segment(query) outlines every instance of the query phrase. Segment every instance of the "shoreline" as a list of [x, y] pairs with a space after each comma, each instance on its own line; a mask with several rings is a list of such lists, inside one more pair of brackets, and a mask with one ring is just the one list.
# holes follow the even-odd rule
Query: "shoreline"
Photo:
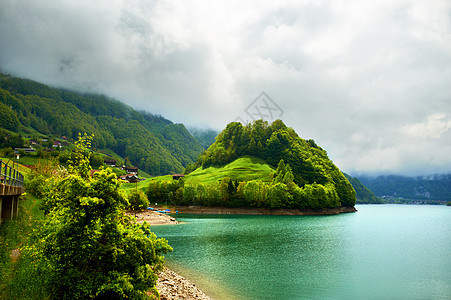
[[306, 210], [279, 208], [275, 209], [265, 208], [240, 208], [218, 207], [194, 206], [164, 206], [158, 205], [153, 207], [157, 210], [163, 210], [167, 208], [171, 209], [171, 214], [161, 213], [154, 210], [145, 210], [127, 211], [126, 214], [134, 218], [136, 223], [141, 224], [146, 222], [150, 225], [165, 225], [180, 224], [180, 222], [175, 219], [176, 212], [183, 214], [221, 214], [228, 215], [232, 214], [249, 215], [301, 215], [308, 216], [333, 215], [345, 213], [353, 213], [358, 211], [355, 207], [348, 207], [326, 208], [316, 210], [310, 209], [304, 209]]
[[303, 209], [305, 210], [296, 209], [276, 208], [278, 209], [264, 208], [243, 208], [221, 207], [193, 206], [163, 206], [159, 205], [154, 207], [157, 209], [162, 209], [167, 208], [171, 209], [171, 215], [174, 215], [174, 212], [178, 211], [178, 213], [189, 214], [232, 214], [255, 215], [333, 215], [345, 213], [350, 213], [357, 212], [357, 209], [354, 207], [346, 207], [328, 208], [324, 208], [316, 210], [312, 209]]

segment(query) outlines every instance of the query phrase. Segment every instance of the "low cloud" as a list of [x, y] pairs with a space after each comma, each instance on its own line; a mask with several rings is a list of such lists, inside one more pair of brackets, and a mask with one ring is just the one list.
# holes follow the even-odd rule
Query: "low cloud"
[[354, 173], [392, 173], [413, 175], [440, 172], [451, 172], [450, 150], [451, 78], [451, 4], [448, 0], [415, 1], [411, 0], [379, 1], [352, 0], [341, 3], [330, 1], [202, 1], [178, 2], [150, 0], [72, 1], [2, 0], [0, 14], [0, 70], [55, 86], [106, 94], [125, 102], [134, 108], [160, 114], [176, 122], [219, 129], [243, 114], [247, 106], [262, 92], [266, 92], [284, 112], [282, 119], [303, 137], [315, 139], [343, 171]]

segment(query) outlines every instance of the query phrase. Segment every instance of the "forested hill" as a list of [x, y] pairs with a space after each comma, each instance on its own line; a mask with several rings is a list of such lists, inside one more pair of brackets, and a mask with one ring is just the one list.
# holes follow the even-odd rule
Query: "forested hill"
[[186, 129], [183, 124], [175, 124], [160, 116], [136, 110], [118, 101], [102, 95], [82, 94], [60, 89], [52, 88], [34, 81], [22, 79], [0, 74], [0, 128], [32, 137], [42, 135], [58, 137], [64, 136], [75, 141], [79, 133], [94, 134], [93, 148], [101, 149], [111, 149], [120, 156], [129, 158], [131, 163], [151, 174], [158, 175], [182, 171], [186, 165], [194, 161], [204, 149], [200, 144]]
[[[288, 127], [281, 121], [277, 120], [270, 124], [261, 120], [245, 126], [238, 122], [232, 122], [217, 136], [215, 142], [204, 152], [200, 155], [193, 170], [200, 167], [206, 168], [212, 166], [223, 166], [243, 156], [247, 155], [261, 158], [274, 168], [279, 167], [282, 159], [292, 173], [293, 179], [287, 180], [282, 178], [276, 182], [292, 181], [299, 187], [304, 190], [312, 188], [318, 193], [323, 193], [331, 195], [337, 195], [341, 206], [354, 206], [356, 200], [355, 191], [350, 183], [343, 174], [328, 157], [326, 152], [312, 140], [305, 140], [299, 137], [293, 129]], [[330, 204], [331, 208], [336, 204]]]

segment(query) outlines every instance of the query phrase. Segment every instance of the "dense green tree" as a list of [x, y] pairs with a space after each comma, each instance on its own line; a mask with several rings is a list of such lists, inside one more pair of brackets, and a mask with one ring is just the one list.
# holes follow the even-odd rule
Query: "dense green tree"
[[[156, 238], [146, 225], [139, 225], [132, 223], [131, 219], [124, 214], [124, 210], [129, 204], [123, 191], [119, 188], [120, 184], [109, 168], [95, 173], [93, 179], [85, 175], [89, 165], [87, 148], [92, 137], [84, 135], [78, 140], [76, 154], [68, 173], [51, 171], [46, 180], [41, 180], [41, 193], [47, 205], [47, 212], [43, 225], [36, 233], [39, 242], [24, 250], [24, 255], [30, 255], [38, 266], [46, 266], [46, 270], [36, 269], [36, 275], [45, 271], [45, 279], [43, 283], [52, 299], [84, 299], [88, 298], [111, 299], [147, 299], [153, 297], [147, 292], [153, 289], [155, 297], [159, 294], [155, 288], [158, 273], [163, 267], [163, 254], [172, 250], [165, 240]], [[48, 174], [51, 168], [46, 168]]]

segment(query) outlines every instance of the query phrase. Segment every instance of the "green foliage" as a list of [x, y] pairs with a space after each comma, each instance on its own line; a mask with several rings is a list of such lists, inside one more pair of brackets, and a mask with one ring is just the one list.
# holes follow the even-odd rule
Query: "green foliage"
[[[0, 227], [0, 299], [44, 299], [46, 295], [44, 288], [47, 276], [45, 272], [38, 277], [34, 276], [30, 276], [34, 271], [36, 267], [36, 262], [30, 261], [30, 257], [26, 254], [24, 249], [30, 244], [37, 242], [33, 238], [33, 229], [42, 217], [42, 212], [38, 209], [36, 204], [38, 200], [29, 194], [23, 194], [19, 202], [19, 216], [11, 220], [4, 220]], [[14, 249], [21, 251], [20, 259], [14, 263], [9, 256]], [[46, 269], [41, 264], [41, 270]]]
[[7, 147], [14, 148], [19, 148], [24, 146], [25, 142], [21, 135], [22, 134], [15, 134], [7, 130], [0, 128], [0, 149], [3, 148], [9, 148]]
[[15, 113], [12, 108], [11, 108], [5, 104], [0, 102], [0, 126], [1, 128], [5, 128], [11, 130], [16, 130], [19, 124], [19, 121]]
[[197, 205], [212, 206], [245, 207], [286, 208], [311, 209], [332, 208], [342, 206], [334, 185], [330, 183], [323, 185], [315, 183], [305, 185], [301, 188], [291, 181], [283, 182], [272, 182], [257, 180], [244, 181], [240, 182], [232, 180], [230, 177], [226, 177], [217, 182], [201, 183], [194, 182], [188, 183], [181, 181], [176, 181], [168, 178], [164, 179], [155, 179], [150, 182], [148, 189], [148, 196], [151, 203], [164, 203], [172, 205]]
[[88, 149], [90, 148], [94, 135], [88, 136], [85, 132], [84, 135], [79, 134], [78, 140], [75, 143], [75, 150], [73, 151], [74, 155], [72, 159], [67, 161], [69, 165], [69, 172], [80, 176], [84, 179], [87, 179], [90, 174], [91, 167], [89, 163], [90, 163], [89, 158], [90, 154]]
[[128, 197], [129, 207], [127, 208], [134, 210], [138, 210], [147, 208], [149, 205], [149, 201], [146, 194], [143, 191], [139, 190], [133, 190], [129, 193]]
[[13, 149], [10, 147], [5, 148], [1, 149], [1, 152], [3, 156], [8, 157], [13, 157], [15, 153]]
[[[27, 192], [33, 195], [38, 198], [43, 198], [48, 191], [48, 181], [54, 176], [63, 176], [67, 173], [64, 169], [60, 168], [55, 160], [51, 159], [45, 160], [39, 160], [35, 166], [35, 167], [27, 177], [25, 181], [25, 187]], [[43, 209], [46, 210], [44, 207], [43, 205]]]
[[39, 241], [24, 249], [24, 252], [33, 264], [37, 266], [31, 275], [37, 276], [45, 270], [47, 281], [43, 283], [50, 298], [63, 299], [96, 298], [117, 298], [148, 299], [148, 290], [153, 290], [155, 295], [159, 295], [155, 288], [157, 276], [163, 265], [163, 254], [173, 250], [165, 239], [159, 239], [149, 231], [148, 226], [135, 224], [124, 213], [124, 209], [130, 205], [114, 173], [109, 168], [100, 170], [91, 178], [86, 175], [86, 171], [89, 167], [89, 153], [86, 148], [93, 137], [83, 135], [76, 144], [75, 159], [71, 163], [68, 174], [54, 172], [51, 177], [41, 174], [44, 179], [41, 191], [47, 213], [42, 226], [35, 232], [35, 239]]

